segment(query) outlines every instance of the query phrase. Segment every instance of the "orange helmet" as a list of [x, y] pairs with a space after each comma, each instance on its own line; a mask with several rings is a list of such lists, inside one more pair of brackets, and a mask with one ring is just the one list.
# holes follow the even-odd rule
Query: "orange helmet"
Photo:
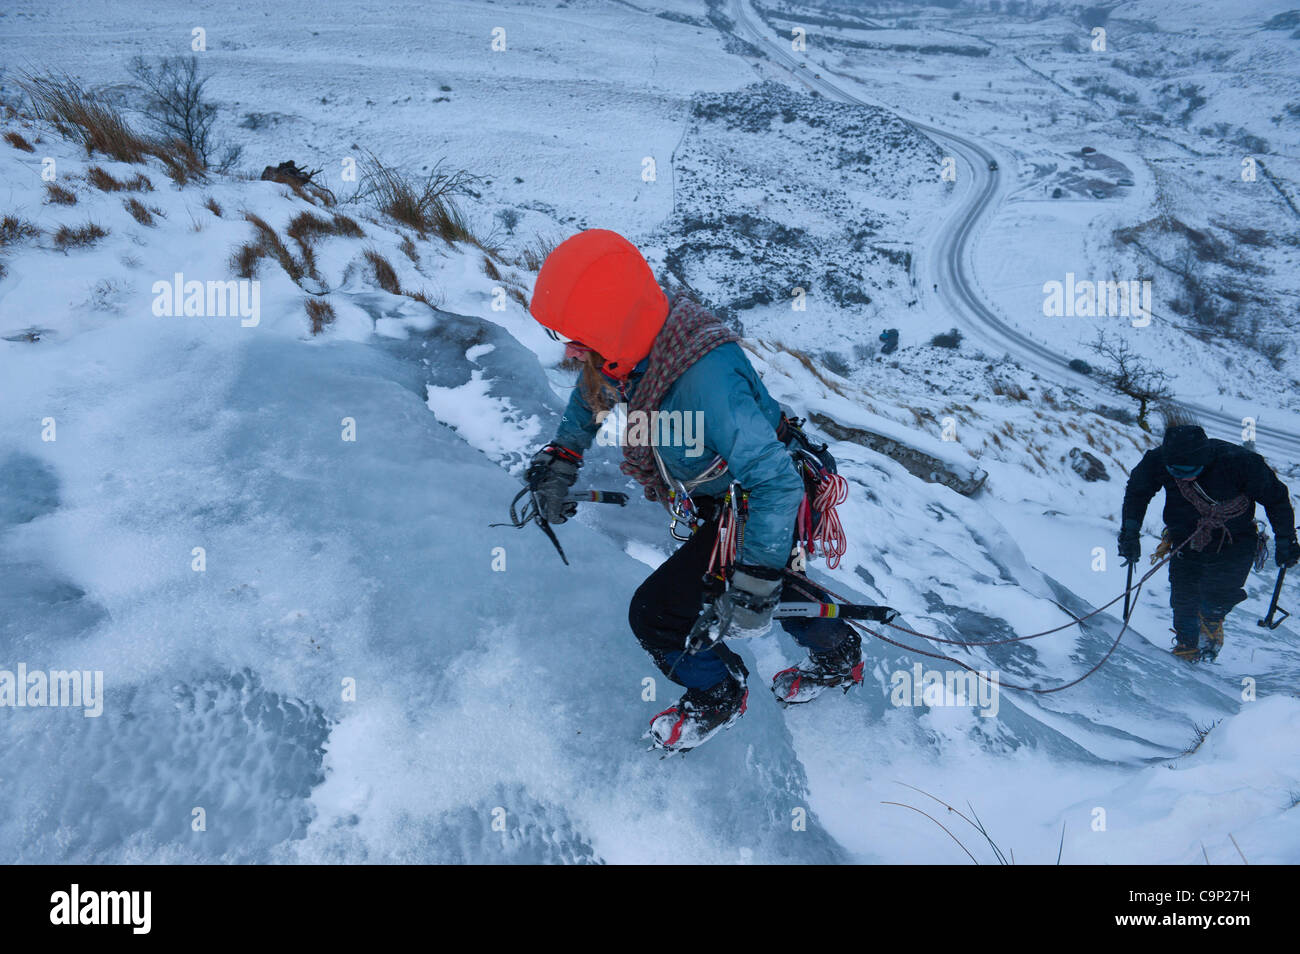
[[668, 301], [642, 254], [629, 241], [611, 230], [589, 229], [568, 238], [550, 253], [539, 272], [529, 310], [543, 326], [598, 351], [605, 359], [604, 373], [623, 380], [648, 354], [668, 315]]

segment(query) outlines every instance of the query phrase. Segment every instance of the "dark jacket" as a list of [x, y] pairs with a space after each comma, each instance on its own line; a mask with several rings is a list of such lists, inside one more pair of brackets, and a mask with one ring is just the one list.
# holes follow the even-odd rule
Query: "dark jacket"
[[[1289, 538], [1295, 534], [1295, 519], [1287, 488], [1260, 455], [1235, 444], [1211, 438], [1209, 460], [1195, 482], [1215, 501], [1224, 503], [1244, 493], [1253, 503], [1245, 513], [1227, 521], [1227, 530], [1235, 540], [1254, 535], [1254, 503], [1263, 504], [1276, 537]], [[1124, 496], [1122, 518], [1125, 527], [1133, 520], [1140, 527], [1152, 496], [1163, 487], [1166, 495], [1163, 517], [1177, 544], [1195, 529], [1199, 516], [1193, 505], [1183, 497], [1166, 467], [1164, 448], [1158, 447], [1147, 452], [1130, 476]]]

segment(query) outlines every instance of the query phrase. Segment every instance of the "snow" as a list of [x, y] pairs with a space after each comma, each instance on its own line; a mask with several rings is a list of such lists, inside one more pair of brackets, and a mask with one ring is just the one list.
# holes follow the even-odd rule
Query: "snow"
[[[281, 229], [308, 205], [282, 186], [227, 176], [178, 189], [151, 160], [153, 229], [83, 179], [92, 163], [122, 178], [137, 168], [87, 156], [46, 127], [5, 120], [38, 145], [34, 157], [0, 142], [0, 213], [32, 220], [44, 235], [3, 248], [0, 315], [0, 668], [102, 670], [107, 698], [99, 719], [60, 709], [0, 710], [0, 743], [23, 756], [0, 773], [0, 857], [7, 862], [258, 862], [963, 863], [970, 859], [926, 817], [887, 802], [942, 809], [923, 792], [978, 815], [1000, 847], [1026, 862], [1090, 864], [1236, 862], [1300, 861], [1300, 710], [1295, 627], [1257, 628], [1274, 574], [1254, 574], [1216, 665], [1191, 668], [1167, 656], [1168, 590], [1163, 572], [1143, 587], [1128, 634], [1098, 673], [1063, 693], [1024, 694], [1008, 684], [1050, 688], [1083, 674], [1112, 645], [1120, 625], [1117, 607], [1051, 637], [995, 646], [939, 644], [884, 630], [894, 640], [999, 676], [996, 706], [891, 704], [895, 673], [956, 671], [951, 663], [866, 637], [866, 686], [801, 709], [779, 709], [764, 685], [804, 654], [783, 631], [737, 647], [751, 669], [749, 710], [736, 726], [686, 756], [661, 761], [641, 735], [677, 697], [626, 627], [628, 597], [671, 550], [665, 515], [620, 474], [615, 450], [592, 447], [579, 485], [630, 492], [628, 507], [588, 506], [557, 530], [571, 566], [536, 529], [499, 527], [528, 456], [551, 435], [572, 382], [556, 345], [501, 286], [532, 287], [523, 265], [485, 275], [483, 250], [419, 237], [352, 204], [365, 238], [323, 238], [316, 263], [336, 321], [314, 337], [303, 313], [307, 293], [270, 262], [259, 271], [261, 319], [153, 316], [154, 281], [228, 279], [228, 253], [252, 234], [244, 209]], [[747, 177], [823, 169], [779, 132], [731, 134], [690, 117], [692, 94], [753, 92], [754, 69], [715, 32], [618, 5], [440, 4], [436, 13], [401, 2], [346, 15], [311, 8], [318, 35], [265, 36], [269, 17], [295, 17], [307, 7], [263, 4], [208, 26], [216, 92], [228, 110], [279, 115], [249, 137], [260, 163], [291, 155], [330, 157], [364, 143], [416, 171], [441, 154], [492, 179], [468, 210], [487, 228], [497, 208], [520, 207], [521, 227], [503, 246], [599, 224], [634, 235], [658, 263], [672, 250], [679, 142], [701, 210], [712, 193], [755, 209], [766, 193]], [[829, 441], [852, 490], [841, 512], [850, 547], [839, 569], [812, 573], [847, 599], [891, 604], [913, 630], [976, 643], [1049, 629], [1111, 601], [1124, 579], [1113, 549], [1123, 479], [1151, 438], [1136, 428], [1096, 415], [1080, 395], [996, 356], [918, 346], [959, 318], [881, 264], [876, 307], [836, 310], [814, 296], [811, 312], [794, 320], [783, 301], [744, 312], [751, 358], [778, 401], [885, 435], [989, 480], [976, 498], [916, 479], [895, 461], [853, 443]], [[1110, 268], [1109, 230], [1146, 218], [1161, 189], [1140, 139], [1093, 137], [1135, 173], [1123, 210], [1054, 203], [1024, 190], [1049, 148], [1040, 137], [987, 130], [1008, 107], [966, 96], [944, 123], [991, 136], [1014, 185], [980, 234], [973, 263], [982, 291], [1027, 333], [1061, 349], [1078, 347], [1087, 329], [1041, 318], [1041, 279]], [[0, 52], [116, 84], [125, 52], [155, 53], [163, 36], [188, 36], [190, 14], [164, 10], [126, 31], [118, 3], [59, 8], [19, 2], [7, 8]], [[790, 200], [816, 236], [809, 254], [835, 248], [838, 208], [876, 211], [881, 243], [928, 250], [962, 191], [893, 180], [890, 173]], [[1295, 408], [1285, 380], [1233, 342], [1208, 345], [1157, 322], [1145, 342], [1205, 376], [1205, 396], [1229, 379], [1225, 357], [1258, 374], [1280, 420]], [[902, 113], [929, 115], [951, 94], [900, 72], [897, 55], [874, 55], [852, 71]], [[437, 307], [378, 289], [361, 261], [368, 248], [391, 261], [404, 291], [426, 290]], [[110, 232], [91, 248], [55, 251], [49, 233], [93, 219]], [[693, 276], [724, 292], [762, 271], [699, 261]], [[38, 169], [50, 154], [78, 205], [45, 205]], [[811, 371], [791, 351], [852, 354], [868, 347], [846, 375]], [[1076, 445], [1103, 460], [1110, 480], [1085, 485], [1066, 463]], [[1009, 75], [994, 56], [960, 66], [969, 88]], [[876, 333], [900, 325], [905, 343], [891, 363], [875, 360]], [[745, 176], [709, 167], [738, 143], [752, 146]], [[1179, 6], [1145, 0], [1130, 15], [1179, 19]], [[488, 51], [491, 26], [503, 24], [511, 53]], [[994, 860], [982, 837], [956, 832], [981, 861]], [[910, 139], [896, 148], [918, 164], [932, 157]], [[644, 156], [658, 157], [658, 183], [640, 178]], [[1150, 553], [1160, 518], [1152, 507], [1143, 547]], [[996, 381], [1023, 387], [1024, 400], [991, 390]]]

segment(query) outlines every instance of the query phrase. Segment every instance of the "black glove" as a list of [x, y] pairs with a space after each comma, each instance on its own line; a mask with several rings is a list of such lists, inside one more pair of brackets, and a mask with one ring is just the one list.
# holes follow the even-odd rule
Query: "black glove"
[[1118, 538], [1118, 552], [1125, 566], [1137, 563], [1141, 555], [1140, 532], [1140, 525], [1133, 521], [1126, 521]]
[[550, 444], [540, 450], [533, 458], [525, 474], [525, 480], [534, 493], [541, 516], [550, 523], [561, 524], [577, 512], [577, 504], [565, 499], [576, 480], [583, 456], [562, 446]]
[[1294, 534], [1290, 538], [1277, 537], [1275, 545], [1275, 559], [1278, 567], [1295, 567], [1300, 560], [1300, 542]]
[[738, 568], [733, 574], [729, 588], [718, 597], [715, 604], [719, 625], [718, 639], [728, 636], [739, 638], [750, 638], [764, 635], [771, 629], [772, 613], [779, 601], [783, 581], [779, 573], [773, 578], [756, 575]]

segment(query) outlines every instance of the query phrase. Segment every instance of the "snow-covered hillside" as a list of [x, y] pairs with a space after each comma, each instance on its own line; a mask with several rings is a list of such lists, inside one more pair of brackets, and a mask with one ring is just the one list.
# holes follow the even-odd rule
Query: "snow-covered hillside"
[[[802, 653], [783, 632], [738, 648], [752, 671], [750, 709], [735, 727], [689, 755], [661, 761], [641, 738], [650, 717], [677, 697], [627, 630], [627, 598], [672, 546], [658, 506], [592, 507], [559, 529], [570, 567], [538, 531], [499, 528], [527, 457], [552, 434], [573, 377], [524, 306], [534, 278], [524, 247], [592, 225], [622, 230], [745, 325], [747, 351], [775, 398], [847, 435], [830, 443], [852, 490], [842, 512], [850, 548], [838, 570], [812, 573], [846, 598], [893, 605], [914, 630], [978, 642], [1051, 628], [1110, 601], [1124, 585], [1113, 545], [1124, 478], [1153, 438], [1081, 391], [972, 348], [907, 345], [883, 360], [875, 336], [887, 326], [945, 329], [960, 320], [913, 293], [909, 251], [942, 227], [954, 195], [941, 183], [895, 173], [942, 159], [935, 147], [887, 112], [832, 104], [783, 83], [716, 27], [719, 7], [680, 2], [653, 7], [567, 3], [384, 5], [335, 24], [280, 3], [208, 28], [216, 93], [238, 112], [277, 117], [243, 133], [250, 168], [292, 157], [334, 171], [355, 141], [416, 172], [443, 156], [488, 178], [464, 208], [481, 236], [505, 207], [522, 215], [497, 248], [421, 235], [361, 203], [331, 205], [281, 184], [219, 173], [178, 185], [157, 158], [133, 165], [86, 151], [18, 112], [0, 124], [33, 150], [0, 140], [0, 669], [103, 671], [103, 715], [53, 707], [0, 710], [0, 738], [13, 757], [0, 772], [0, 857], [6, 861], [559, 862], [961, 862], [969, 859], [930, 819], [890, 803], [971, 805], [1001, 849], [1031, 863], [1197, 862], [1258, 863], [1300, 861], [1300, 655], [1293, 623], [1271, 632], [1255, 627], [1274, 574], [1253, 574], [1217, 664], [1193, 668], [1168, 657], [1168, 588], [1163, 572], [1144, 587], [1129, 631], [1098, 673], [1059, 694], [1000, 691], [983, 706], [897, 693], [900, 679], [956, 667], [875, 639], [865, 641], [867, 685], [802, 709], [780, 710], [763, 686]], [[192, 15], [184, 10], [74, 46], [56, 40], [67, 12], [19, 2], [4, 16], [0, 52], [43, 70], [69, 69], [90, 86], [120, 82], [121, 53], [154, 52], [169, 29], [187, 45]], [[1080, 676], [1108, 651], [1121, 624], [1116, 610], [1045, 639], [975, 649], [889, 636], [1017, 683], [1049, 688]], [[288, 254], [259, 261], [256, 314], [166, 315], [176, 285], [236, 278], [235, 251], [271, 230]], [[855, 428], [892, 436], [955, 468], [986, 470], [984, 489], [968, 498], [851, 439]], [[591, 451], [581, 485], [632, 491], [613, 450]], [[1096, 455], [1109, 479], [1086, 483], [1069, 464], [1074, 449]], [[74, 203], [56, 202], [40, 173], [47, 157]], [[802, 274], [811, 293], [805, 313], [783, 299]], [[493, 60], [487, 44], [502, 22], [514, 53]], [[308, 302], [328, 301], [333, 317], [313, 331]], [[77, 16], [106, 18], [121, 5], [88, 5]], [[1153, 505], [1143, 547], [1152, 551], [1160, 519]], [[294, 26], [270, 41], [256, 19]], [[994, 861], [988, 844], [962, 836], [981, 861]], [[1031, 235], [1021, 260], [1052, 251]], [[658, 156], [655, 180], [642, 178], [644, 156]]]

